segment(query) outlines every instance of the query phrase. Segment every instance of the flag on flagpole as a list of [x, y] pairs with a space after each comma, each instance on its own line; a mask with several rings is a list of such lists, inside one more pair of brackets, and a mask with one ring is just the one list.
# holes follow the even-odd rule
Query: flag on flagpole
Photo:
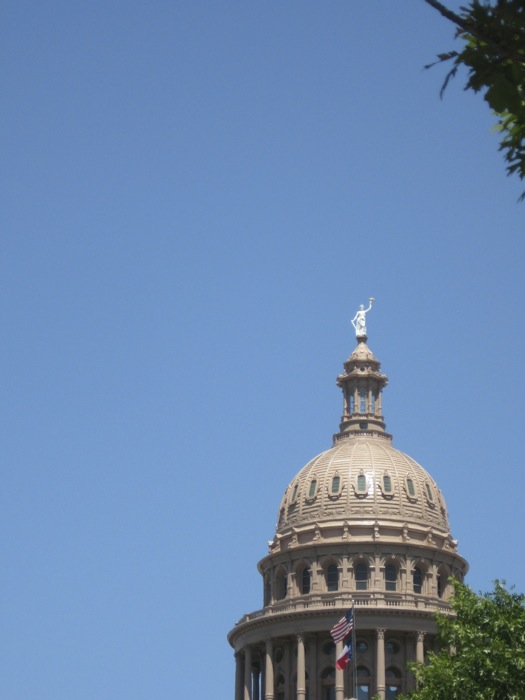
[[352, 658], [352, 638], [350, 635], [345, 641], [341, 654], [337, 657], [336, 662], [336, 667], [342, 671], [348, 664]]
[[349, 610], [341, 620], [331, 629], [330, 633], [333, 639], [336, 643], [344, 639], [353, 629], [353, 610]]

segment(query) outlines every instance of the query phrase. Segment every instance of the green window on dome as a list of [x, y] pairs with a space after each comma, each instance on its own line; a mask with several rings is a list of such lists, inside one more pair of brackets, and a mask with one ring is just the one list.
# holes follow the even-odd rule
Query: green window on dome
[[314, 497], [316, 493], [317, 485], [317, 481], [316, 479], [312, 479], [310, 483], [309, 492], [309, 498], [314, 498]]
[[426, 489], [428, 500], [431, 502], [435, 501], [434, 500], [433, 494], [429, 483], [427, 482], [424, 484], [426, 485]]
[[357, 490], [360, 494], [366, 492], [366, 476], [363, 474], [359, 474], [357, 478]]
[[408, 477], [406, 481], [408, 493], [411, 498], [415, 498], [415, 489], [413, 480], [409, 478]]
[[337, 475], [333, 477], [332, 482], [331, 490], [332, 494], [336, 494], [339, 492], [340, 488], [340, 476]]
[[298, 484], [295, 484], [292, 494], [291, 501], [293, 503], [296, 501], [298, 489]]
[[383, 489], [384, 493], [388, 494], [392, 493], [392, 484], [391, 477], [388, 475], [384, 475], [383, 478]]

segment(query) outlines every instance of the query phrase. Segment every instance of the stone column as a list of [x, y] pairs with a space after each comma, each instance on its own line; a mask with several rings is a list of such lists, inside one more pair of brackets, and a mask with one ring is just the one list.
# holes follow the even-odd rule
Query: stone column
[[424, 661], [424, 644], [425, 632], [418, 631], [417, 635], [416, 656], [416, 660], [421, 663], [425, 662]]
[[349, 557], [346, 555], [342, 557], [342, 565], [341, 586], [341, 590], [350, 590], [349, 573], [350, 568], [349, 561]]
[[373, 585], [375, 589], [379, 591], [383, 591], [384, 589], [383, 581], [381, 579], [381, 561], [380, 556], [377, 552], [374, 559], [374, 572]]
[[243, 669], [243, 657], [238, 651], [235, 655], [236, 668], [235, 679], [235, 700], [243, 700], [243, 678], [244, 674]]
[[252, 700], [252, 681], [251, 658], [251, 648], [246, 645], [245, 649], [244, 690], [244, 700]]
[[274, 700], [274, 680], [273, 657], [273, 649], [272, 640], [269, 638], [266, 642], [265, 667], [265, 700]]
[[305, 652], [304, 639], [302, 634], [298, 634], [297, 637], [297, 700], [305, 700], [306, 696], [306, 679], [305, 656]]
[[385, 650], [384, 639], [385, 629], [377, 629], [376, 666], [377, 671], [376, 678], [377, 678], [376, 685], [376, 693], [380, 698], [384, 700], [385, 696]]
[[314, 637], [310, 637], [309, 642], [309, 661], [308, 665], [309, 675], [309, 700], [317, 700], [318, 696], [318, 670], [317, 672], [318, 639], [317, 635]]
[[[344, 670], [336, 668], [335, 681], [335, 700], [344, 700]], [[335, 656], [336, 660], [342, 652], [343, 646], [343, 641], [336, 642]]]
[[297, 589], [297, 577], [295, 571], [288, 572], [287, 583], [287, 597], [291, 597]]

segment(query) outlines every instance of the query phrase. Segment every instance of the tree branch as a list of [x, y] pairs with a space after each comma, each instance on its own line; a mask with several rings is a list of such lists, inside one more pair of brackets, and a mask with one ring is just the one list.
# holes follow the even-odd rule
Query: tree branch
[[521, 65], [525, 65], [525, 60], [521, 55], [509, 51], [506, 47], [502, 47], [500, 42], [494, 40], [491, 36], [480, 30], [478, 26], [466, 20], [452, 11], [437, 0], [424, 0], [427, 4], [435, 9], [444, 17], [453, 23], [463, 31], [467, 33], [484, 43], [501, 56]]
[[471, 31], [471, 27], [458, 15], [436, 0], [423, 0], [428, 4], [439, 12], [443, 16], [448, 19], [462, 29], [469, 32]]

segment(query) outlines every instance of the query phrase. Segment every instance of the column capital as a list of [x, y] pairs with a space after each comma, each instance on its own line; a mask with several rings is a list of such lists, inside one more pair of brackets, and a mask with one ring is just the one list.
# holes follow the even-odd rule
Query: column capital
[[377, 639], [384, 639], [386, 629], [384, 628], [378, 628], [376, 629]]

